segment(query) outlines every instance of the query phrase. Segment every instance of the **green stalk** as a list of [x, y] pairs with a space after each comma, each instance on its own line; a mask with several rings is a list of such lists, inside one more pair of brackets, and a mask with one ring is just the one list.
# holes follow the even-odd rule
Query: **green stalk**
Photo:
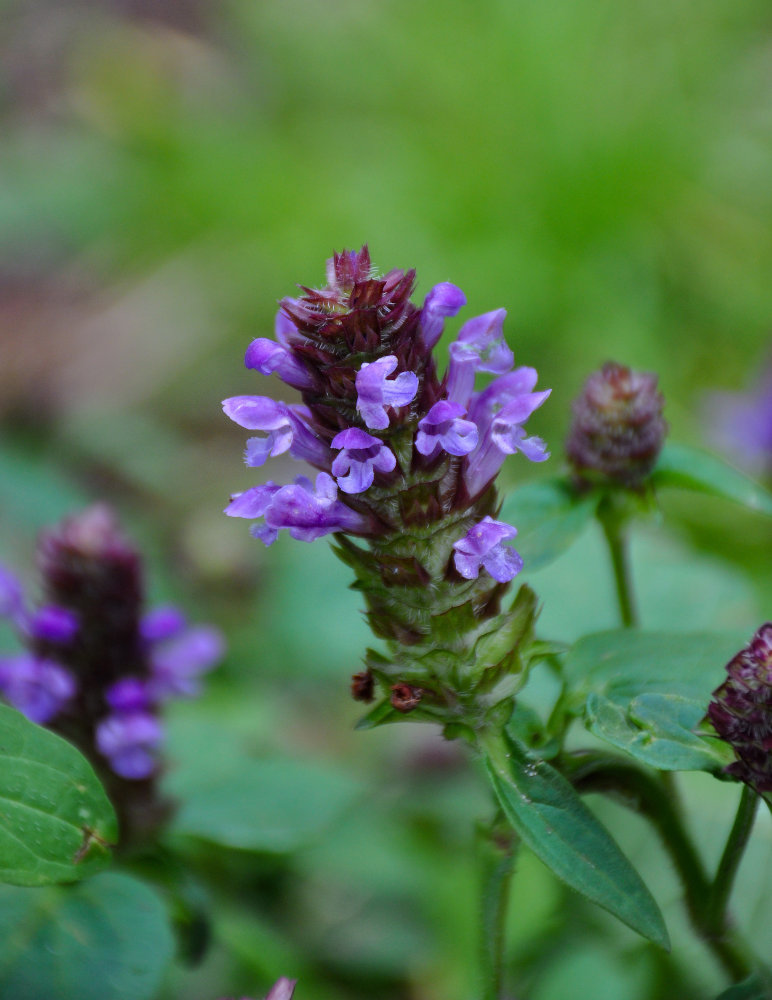
[[644, 815], [656, 828], [681, 880], [684, 890], [686, 908], [694, 929], [735, 983], [751, 973], [753, 962], [744, 943], [726, 931], [717, 936], [711, 929], [706, 902], [711, 896], [711, 882], [677, 808], [677, 802], [672, 795], [665, 794], [661, 783], [635, 765], [603, 753], [589, 752], [577, 758], [566, 760], [567, 776], [580, 792], [600, 792], [614, 795], [625, 805]]
[[601, 502], [596, 515], [603, 529], [611, 558], [618, 604], [622, 625], [627, 628], [638, 626], [638, 618], [633, 594], [632, 577], [630, 565], [628, 536], [625, 529], [626, 519], [610, 504]]
[[748, 785], [744, 785], [735, 818], [711, 888], [706, 913], [706, 931], [717, 938], [725, 933], [728, 922], [727, 907], [737, 872], [753, 827], [759, 800], [758, 796]]
[[478, 828], [478, 855], [480, 859], [481, 902], [480, 909], [480, 938], [481, 1000], [500, 1000], [502, 993], [506, 922], [512, 877], [514, 872], [518, 839], [509, 826], [495, 821], [491, 826]]

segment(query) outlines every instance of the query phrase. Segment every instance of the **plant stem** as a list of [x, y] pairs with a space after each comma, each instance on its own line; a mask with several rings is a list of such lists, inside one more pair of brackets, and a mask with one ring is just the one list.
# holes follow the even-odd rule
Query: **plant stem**
[[750, 974], [753, 962], [744, 944], [722, 927], [722, 933], [715, 934], [710, 925], [706, 901], [711, 897], [711, 883], [704, 866], [684, 825], [673, 796], [666, 794], [660, 782], [633, 764], [603, 753], [589, 752], [565, 761], [567, 775], [578, 790], [584, 792], [605, 792], [617, 796], [622, 803], [646, 816], [658, 831], [680, 877], [684, 890], [686, 908], [695, 931], [710, 949], [732, 980], [737, 981]]
[[611, 505], [601, 503], [598, 509], [597, 515], [604, 532], [611, 558], [620, 615], [623, 626], [627, 628], [638, 626], [638, 618], [633, 595], [632, 578], [630, 567], [628, 538], [625, 529], [625, 521]]
[[480, 961], [482, 984], [481, 1000], [501, 1000], [506, 922], [511, 882], [514, 871], [518, 839], [509, 826], [498, 823], [499, 816], [489, 827], [480, 827], [478, 831], [478, 854], [480, 858], [480, 877], [481, 891], [480, 914]]
[[744, 784], [735, 818], [711, 888], [706, 913], [706, 929], [711, 935], [720, 936], [725, 932], [727, 925], [727, 906], [737, 872], [754, 823], [759, 800], [758, 794]]

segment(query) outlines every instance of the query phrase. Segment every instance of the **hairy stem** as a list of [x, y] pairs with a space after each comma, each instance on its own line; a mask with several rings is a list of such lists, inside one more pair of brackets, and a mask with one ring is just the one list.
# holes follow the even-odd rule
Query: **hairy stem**
[[686, 907], [694, 930], [710, 949], [732, 980], [736, 981], [750, 974], [753, 962], [748, 950], [740, 940], [723, 927], [720, 934], [713, 933], [706, 904], [711, 895], [711, 882], [691, 838], [684, 825], [674, 797], [665, 793], [662, 783], [633, 764], [603, 753], [589, 752], [565, 761], [567, 775], [580, 792], [600, 792], [617, 796], [622, 803], [644, 815], [656, 828], [681, 880], [684, 890]]
[[478, 855], [480, 859], [480, 880], [481, 888], [480, 911], [480, 962], [482, 986], [481, 993], [482, 1000], [501, 1000], [506, 921], [511, 883], [514, 870], [518, 839], [509, 826], [495, 822], [487, 827], [481, 827], [478, 831]]
[[748, 785], [743, 785], [738, 810], [716, 873], [710, 892], [706, 913], [706, 929], [711, 935], [720, 936], [726, 931], [728, 922], [727, 908], [736, 875], [754, 823], [759, 800], [757, 795]]

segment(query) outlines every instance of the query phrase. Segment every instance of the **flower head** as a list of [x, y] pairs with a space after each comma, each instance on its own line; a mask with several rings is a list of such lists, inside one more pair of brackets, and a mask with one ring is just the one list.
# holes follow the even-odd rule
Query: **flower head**
[[[302, 397], [301, 406], [255, 397], [235, 397], [224, 402], [226, 413], [242, 425], [267, 435], [247, 444], [248, 464], [259, 465], [284, 452], [306, 460], [318, 470], [315, 485], [302, 476], [284, 487], [270, 480], [232, 496], [227, 515], [252, 519], [251, 534], [270, 545], [282, 530], [305, 542], [333, 533], [336, 552], [354, 569], [372, 629], [389, 642], [394, 663], [387, 668], [380, 661], [355, 676], [352, 693], [367, 701], [378, 687], [387, 706], [409, 712], [421, 699], [421, 716], [435, 715], [461, 696], [442, 687], [448, 679], [428, 671], [429, 651], [439, 643], [463, 664], [444, 668], [458, 677], [473, 669], [474, 647], [488, 620], [499, 614], [501, 593], [522, 564], [516, 552], [503, 544], [516, 530], [491, 518], [498, 505], [494, 481], [505, 458], [518, 452], [535, 462], [549, 457], [543, 441], [526, 433], [524, 425], [550, 393], [536, 390], [537, 372], [531, 368], [512, 369], [515, 358], [504, 337], [505, 310], [498, 309], [467, 319], [451, 347], [448, 371], [440, 376], [432, 350], [442, 334], [444, 322], [467, 303], [462, 290], [446, 281], [430, 289], [421, 308], [411, 303], [415, 272], [395, 269], [382, 276], [375, 270], [367, 247], [341, 252], [328, 261], [324, 288], [300, 287], [299, 295], [282, 300], [275, 341], [255, 340], [247, 352], [247, 365], [264, 373], [292, 371]], [[480, 374], [495, 376], [490, 385], [475, 392], [475, 382]], [[299, 449], [301, 431], [314, 443]]]
[[664, 400], [657, 388], [657, 375], [649, 373], [636, 372], [625, 366], [609, 361], [601, 370], [590, 375], [573, 406], [573, 420], [566, 445], [568, 459], [580, 481], [600, 481], [632, 488], [639, 487], [651, 473], [665, 438], [667, 425], [662, 415]]
[[[127, 839], [166, 815], [167, 807], [155, 793], [153, 781], [160, 767], [163, 736], [161, 704], [172, 697], [188, 697], [198, 692], [201, 674], [215, 666], [225, 650], [221, 634], [212, 626], [188, 626], [180, 610], [167, 606], [144, 612], [141, 555], [124, 534], [110, 508], [96, 504], [41, 533], [37, 555], [45, 602], [36, 608], [27, 606], [19, 582], [6, 570], [0, 571], [0, 600], [7, 617], [14, 626], [26, 651], [0, 660], [0, 694], [32, 720], [50, 727], [75, 743], [89, 757], [107, 783]], [[142, 791], [131, 790], [134, 782], [144, 782]]]
[[719, 736], [731, 745], [738, 759], [727, 768], [728, 772], [761, 793], [772, 792], [772, 623], [765, 623], [755, 634], [748, 645], [737, 654], [726, 667], [728, 676], [722, 685], [713, 692], [713, 698], [708, 709], [708, 716]]

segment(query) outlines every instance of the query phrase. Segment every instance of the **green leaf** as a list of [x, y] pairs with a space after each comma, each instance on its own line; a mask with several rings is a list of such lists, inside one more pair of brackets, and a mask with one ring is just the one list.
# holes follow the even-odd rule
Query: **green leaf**
[[590, 691], [603, 694], [618, 704], [627, 705], [640, 694], [649, 693], [671, 694], [702, 703], [706, 708], [713, 690], [724, 680], [724, 666], [748, 640], [739, 633], [699, 633], [653, 632], [626, 629], [601, 632], [584, 637], [571, 647], [564, 663], [564, 676], [572, 693], [572, 700], [580, 709]]
[[506, 815], [523, 841], [556, 875], [581, 894], [607, 910], [638, 933], [664, 948], [669, 949], [668, 934], [659, 908], [640, 877], [610, 835], [583, 803], [567, 779], [547, 763], [530, 757], [523, 746], [510, 738], [494, 735], [482, 738], [488, 773], [495, 792]]
[[772, 495], [745, 475], [715, 456], [684, 445], [668, 443], [663, 447], [651, 478], [654, 487], [674, 486], [730, 500], [772, 517]]
[[514, 544], [524, 561], [526, 571], [530, 572], [548, 564], [569, 548], [593, 516], [599, 497], [595, 492], [578, 494], [565, 478], [528, 483], [507, 496], [503, 504], [499, 517], [517, 528], [519, 532]]
[[185, 782], [183, 803], [171, 824], [174, 831], [238, 849], [274, 853], [288, 853], [317, 838], [336, 821], [357, 795], [360, 786], [352, 777], [330, 765], [282, 759], [253, 759], [245, 756], [234, 761], [224, 773], [189, 777]]
[[152, 890], [138, 880], [123, 874], [105, 873], [77, 885], [29, 889], [0, 887], [0, 996], [11, 998], [58, 998], [72, 1000], [152, 1000], [157, 994], [163, 972], [173, 956], [173, 938], [163, 904]]
[[586, 702], [585, 721], [590, 731], [602, 739], [648, 765], [661, 770], [703, 770], [714, 771], [729, 764], [733, 758], [731, 747], [717, 739], [703, 738], [694, 731], [705, 714], [706, 705], [678, 695], [662, 694], [643, 694], [632, 700], [626, 709], [600, 694], [591, 692]]
[[51, 732], [32, 723], [15, 710], [0, 705], [0, 881], [24, 886], [38, 886], [56, 882], [72, 881], [93, 873], [109, 861], [109, 847], [117, 842], [117, 821], [112, 807], [91, 766], [75, 747]]

